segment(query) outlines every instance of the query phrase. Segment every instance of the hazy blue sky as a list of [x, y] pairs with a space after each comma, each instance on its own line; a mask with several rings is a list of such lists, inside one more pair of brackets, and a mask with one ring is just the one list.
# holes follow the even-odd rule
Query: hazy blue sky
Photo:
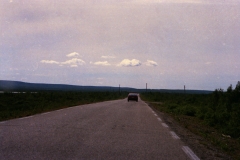
[[123, 86], [127, 87], [144, 88], [147, 82], [149, 88], [162, 89], [182, 89], [185, 84], [187, 89], [204, 89], [213, 90], [220, 87], [226, 89], [232, 83], [234, 88], [236, 84], [240, 79], [240, 0], [84, 0], [20, 0], [0, 0], [0, 23], [1, 27], [0, 42], [0, 80], [15, 80], [28, 82], [84, 85]]

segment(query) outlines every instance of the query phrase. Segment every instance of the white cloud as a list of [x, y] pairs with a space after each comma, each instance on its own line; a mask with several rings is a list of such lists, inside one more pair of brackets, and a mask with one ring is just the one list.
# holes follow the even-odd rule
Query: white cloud
[[147, 60], [147, 62], [145, 64], [148, 66], [157, 66], [158, 65], [157, 62], [151, 60]]
[[41, 63], [54, 64], [59, 64], [59, 62], [51, 60], [42, 60]]
[[77, 58], [73, 58], [73, 59], [65, 61], [66, 62], [61, 62], [61, 64], [66, 65], [75, 66], [75, 67], [79, 65], [83, 65], [86, 63], [82, 60]]
[[51, 60], [42, 60], [41, 63], [52, 64], [59, 64], [61, 66], [66, 65], [70, 65], [70, 67], [78, 67], [78, 65], [83, 65], [86, 63], [82, 60], [77, 58], [73, 58], [73, 59], [65, 61], [66, 62], [59, 62]]
[[72, 53], [65, 55], [68, 57], [80, 56], [78, 55], [80, 54], [76, 52], [72, 52]]
[[76, 64], [69, 66], [71, 67], [78, 67], [78, 65], [74, 65]]
[[101, 58], [108, 59], [112, 59], [117, 57], [114, 56], [101, 56]]
[[130, 59], [125, 59], [121, 61], [120, 64], [116, 65], [119, 66], [129, 67], [140, 66], [141, 65], [141, 61], [140, 61], [136, 59], [128, 60]]
[[95, 62], [94, 65], [99, 65], [106, 66], [110, 66], [111, 64], [106, 61], [103, 62], [99, 61], [97, 62]]

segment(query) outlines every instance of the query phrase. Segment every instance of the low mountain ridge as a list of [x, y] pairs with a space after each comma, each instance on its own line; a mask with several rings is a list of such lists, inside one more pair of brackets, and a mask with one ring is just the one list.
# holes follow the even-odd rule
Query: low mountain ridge
[[[31, 83], [18, 81], [0, 80], [0, 91], [9, 92], [38, 91], [104, 91], [117, 92], [119, 91], [119, 87], [107, 86], [81, 86], [77, 85], [59, 84], [53, 84], [35, 83]], [[147, 89], [147, 92], [154, 92], [173, 93], [178, 93], [197, 94], [208, 94], [213, 92], [214, 91], [200, 90], [184, 90], [186, 91], [179, 89], [175, 90], [169, 89]], [[131, 92], [136, 92], [140, 93], [142, 92], [146, 92], [146, 89], [139, 89], [127, 87], [121, 87], [120, 89], [121, 93], [122, 91]]]
[[[35, 83], [31, 83], [16, 81], [0, 80], [0, 91], [11, 91], [9, 92], [16, 91], [119, 91], [119, 87], [103, 86], [80, 86], [76, 85], [60, 84], [53, 84]], [[121, 88], [121, 90], [135, 90], [134, 88], [130, 88], [124, 87], [125, 88]]]

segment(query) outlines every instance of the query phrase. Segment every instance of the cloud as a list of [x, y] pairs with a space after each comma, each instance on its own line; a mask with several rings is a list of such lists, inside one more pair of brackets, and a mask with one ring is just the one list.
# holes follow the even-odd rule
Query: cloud
[[41, 63], [52, 64], [59, 64], [59, 62], [51, 60], [42, 60]]
[[69, 67], [78, 67], [78, 65], [72, 65]]
[[117, 57], [114, 56], [101, 56], [101, 58], [108, 59], [112, 59]]
[[80, 54], [76, 52], [72, 52], [72, 53], [65, 55], [68, 57], [80, 56], [78, 55]]
[[66, 65], [74, 66], [75, 67], [79, 65], [83, 65], [86, 63], [82, 60], [77, 58], [73, 58], [73, 59], [65, 61], [66, 62], [61, 62], [61, 64]]
[[41, 63], [52, 64], [59, 64], [60, 66], [65, 65], [70, 65], [70, 67], [78, 67], [78, 65], [83, 65], [86, 63], [82, 60], [77, 58], [73, 58], [73, 59], [65, 61], [66, 62], [59, 62], [51, 60], [42, 60]]
[[103, 62], [99, 61], [97, 62], [95, 62], [94, 65], [99, 65], [106, 66], [110, 66], [111, 64], [106, 61]]
[[154, 66], [154, 67], [158, 65], [157, 62], [151, 60], [147, 60], [147, 62], [145, 64], [148, 66]]
[[130, 59], [125, 59], [121, 61], [120, 64], [116, 65], [118, 66], [131, 67], [140, 66], [141, 65], [141, 61], [140, 61], [136, 59], [128, 60]]

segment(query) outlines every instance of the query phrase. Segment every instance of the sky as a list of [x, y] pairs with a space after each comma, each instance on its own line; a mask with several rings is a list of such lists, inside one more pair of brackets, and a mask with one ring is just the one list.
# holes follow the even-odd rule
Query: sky
[[240, 78], [240, 0], [70, 0], [20, 0], [0, 0], [0, 80], [10, 80], [34, 83], [66, 84], [79, 85], [128, 87], [139, 88], [145, 88], [147, 82], [149, 89], [183, 89], [185, 84], [186, 89], [213, 90], [220, 88], [226, 89], [231, 84], [235, 87]]

